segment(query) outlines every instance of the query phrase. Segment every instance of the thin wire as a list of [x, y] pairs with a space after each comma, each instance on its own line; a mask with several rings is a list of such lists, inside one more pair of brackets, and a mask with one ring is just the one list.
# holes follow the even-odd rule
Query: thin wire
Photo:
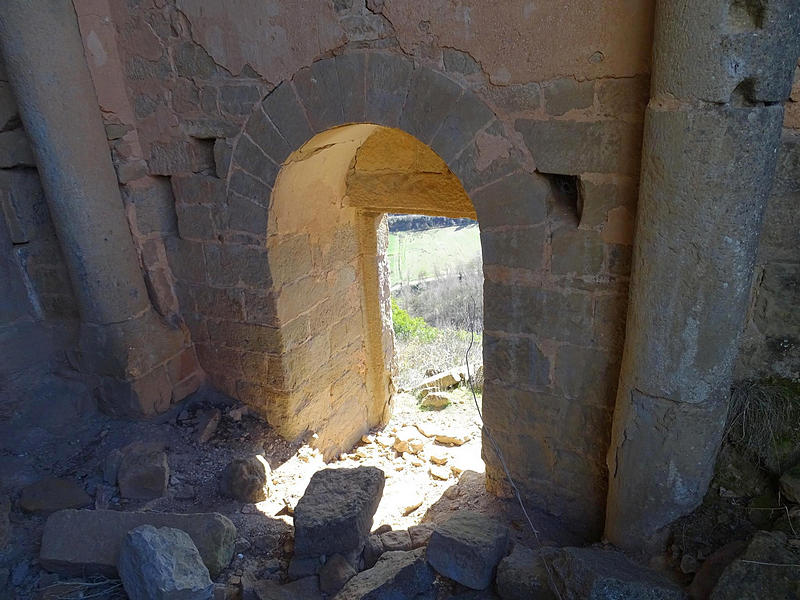
[[[505, 475], [513, 490], [518, 503], [534, 535], [538, 548], [543, 548], [539, 533], [527, 511], [523, 499], [506, 463], [502, 451], [485, 423], [475, 390], [470, 369], [469, 354], [473, 347], [475, 335], [475, 320], [476, 304], [474, 299], [472, 299], [469, 312], [470, 318], [470, 341], [465, 356], [467, 375], [467, 379], [473, 399], [476, 410], [480, 419], [483, 430], [490, 441], [494, 451], [502, 466]], [[551, 567], [544, 555], [539, 554], [547, 572], [550, 586], [559, 600], [563, 599], [556, 585]]]

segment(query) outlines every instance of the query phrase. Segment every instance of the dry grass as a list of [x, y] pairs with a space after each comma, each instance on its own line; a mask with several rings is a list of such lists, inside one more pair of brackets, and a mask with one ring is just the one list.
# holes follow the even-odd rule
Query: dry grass
[[[411, 389], [430, 374], [439, 373], [465, 364], [465, 355], [470, 339], [470, 333], [464, 330], [438, 329], [432, 340], [416, 337], [405, 339], [397, 337], [395, 341], [395, 355], [397, 371], [394, 377], [395, 385], [398, 389]], [[476, 341], [470, 354], [470, 365], [473, 374], [483, 362], [482, 353], [481, 336], [476, 334]]]
[[747, 454], [761, 466], [779, 474], [789, 464], [783, 464], [792, 459], [793, 449], [800, 448], [800, 384], [785, 380], [745, 380], [733, 386], [725, 434], [727, 441]]

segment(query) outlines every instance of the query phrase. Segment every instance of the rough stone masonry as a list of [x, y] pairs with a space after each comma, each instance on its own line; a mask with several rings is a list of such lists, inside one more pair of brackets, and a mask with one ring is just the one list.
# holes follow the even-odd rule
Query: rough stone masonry
[[[394, 211], [478, 217], [484, 264], [484, 417], [525, 499], [594, 539], [602, 535], [634, 550], [658, 543], [664, 527], [696, 506], [705, 492], [719, 443], [730, 383], [737, 377], [800, 377], [800, 335], [796, 318], [798, 155], [798, 8], [792, 0], [681, 3], [672, 0], [563, 2], [513, 0], [504, 4], [357, 0], [217, 3], [210, 0], [61, 0], [41, 4], [7, 0], [0, 17], [0, 383], [52, 372], [80, 373], [104, 411], [127, 419], [161, 415], [205, 382], [252, 407], [288, 438], [310, 437], [330, 458], [385, 421], [391, 409], [391, 339], [382, 215]], [[509, 493], [501, 465], [486, 443], [487, 486], [497, 494]], [[19, 413], [14, 400], [0, 394], [0, 420]]]

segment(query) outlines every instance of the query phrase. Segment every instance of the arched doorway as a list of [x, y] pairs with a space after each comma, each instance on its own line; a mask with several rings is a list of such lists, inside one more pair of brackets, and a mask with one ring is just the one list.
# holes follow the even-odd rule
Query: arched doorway
[[391, 377], [393, 342], [386, 247], [387, 243], [386, 212], [476, 218], [475, 210], [461, 184], [441, 158], [422, 142], [401, 130], [370, 124], [340, 126], [316, 135], [286, 159], [276, 179], [270, 201], [266, 243], [277, 321], [283, 348], [277, 368], [282, 369], [280, 407], [272, 406], [285, 420], [284, 431], [291, 437], [307, 432], [315, 434], [314, 444], [331, 457], [353, 446], [369, 429], [387, 421], [393, 389]]

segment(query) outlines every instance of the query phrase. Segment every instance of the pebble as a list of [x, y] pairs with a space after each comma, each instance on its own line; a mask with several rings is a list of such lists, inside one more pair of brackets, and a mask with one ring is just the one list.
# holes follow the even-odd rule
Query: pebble
[[441, 480], [445, 481], [449, 479], [450, 475], [450, 470], [445, 467], [436, 465], [431, 465], [429, 469], [430, 475], [435, 479]]

